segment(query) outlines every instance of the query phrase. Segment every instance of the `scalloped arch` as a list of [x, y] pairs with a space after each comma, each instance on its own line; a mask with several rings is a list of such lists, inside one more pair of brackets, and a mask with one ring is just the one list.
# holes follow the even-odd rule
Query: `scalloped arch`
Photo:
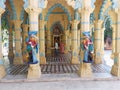
[[61, 25], [60, 21], [56, 21], [58, 22], [54, 22], [51, 26], [50, 31], [52, 32], [53, 29], [56, 24], [58, 24], [61, 30], [63, 31], [64, 30], [62, 24]]
[[56, 4], [49, 9], [47, 15], [46, 13], [45, 21], [47, 21], [51, 12], [56, 8], [58, 7], [62, 9], [66, 14], [68, 17], [69, 22], [71, 20], [71, 16], [67, 9], [63, 6], [60, 4]]

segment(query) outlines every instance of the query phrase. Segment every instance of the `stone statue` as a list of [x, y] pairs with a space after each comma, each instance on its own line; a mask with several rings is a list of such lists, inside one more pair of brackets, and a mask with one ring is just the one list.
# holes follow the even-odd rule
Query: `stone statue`
[[93, 61], [92, 58], [92, 54], [94, 49], [92, 40], [90, 36], [90, 32], [83, 32], [84, 38], [82, 42], [82, 47], [81, 47], [84, 53], [84, 55], [83, 62], [87, 63], [91, 63]]
[[38, 39], [35, 34], [36, 33], [29, 33], [29, 36], [26, 40], [27, 46], [27, 50], [29, 54], [29, 61], [30, 59], [29, 64], [34, 64], [38, 63], [37, 57], [38, 49]]

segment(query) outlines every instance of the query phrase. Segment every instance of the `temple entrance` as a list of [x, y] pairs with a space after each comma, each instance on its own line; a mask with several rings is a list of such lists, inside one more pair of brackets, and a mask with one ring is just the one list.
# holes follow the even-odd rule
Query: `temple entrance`
[[[55, 47], [56, 43], [55, 45], [56, 41], [58, 45], [58, 54], [59, 56], [61, 47], [60, 46], [63, 40], [63, 34], [62, 25], [61, 27], [60, 22], [58, 22], [55, 24], [54, 25], [52, 29], [52, 37], [51, 35], [52, 39], [52, 48], [53, 46], [52, 55], [56, 56], [55, 55], [55, 48], [56, 46]], [[63, 42], [63, 44], [64, 44], [64, 43]]]

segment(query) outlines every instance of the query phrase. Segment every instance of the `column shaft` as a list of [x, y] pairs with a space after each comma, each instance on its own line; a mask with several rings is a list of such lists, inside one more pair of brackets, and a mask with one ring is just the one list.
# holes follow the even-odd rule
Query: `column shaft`
[[51, 54], [51, 33], [49, 29], [47, 31], [47, 54]]
[[[94, 31], [94, 51], [95, 51], [95, 57], [94, 57], [94, 62], [95, 64], [101, 64], [102, 63], [102, 57], [103, 57], [103, 49], [104, 48], [102, 44], [103, 44], [103, 38], [105, 37], [103, 36], [104, 34], [103, 33], [104, 30], [102, 29], [102, 24], [103, 22], [99, 20], [99, 21], [97, 21], [95, 22], [95, 31]], [[103, 35], [102, 35], [103, 34]]]
[[23, 60], [26, 62], [30, 61], [28, 59], [28, 54], [26, 46], [27, 48], [26, 39], [27, 37], [28, 39], [28, 31], [29, 25], [27, 24], [23, 24], [22, 26], [23, 30], [22, 35], [23, 33], [22, 46], [22, 50]]
[[23, 64], [22, 51], [22, 43], [21, 39], [22, 41], [21, 36], [21, 25], [22, 21], [20, 20], [15, 20], [13, 21], [14, 23], [15, 37], [15, 51], [14, 62], [13, 60], [14, 64]]
[[11, 64], [13, 64], [14, 53], [13, 52], [13, 29], [10, 25], [9, 32], [9, 51], [8, 56], [10, 65]]
[[75, 20], [73, 21], [72, 22], [72, 59], [71, 63], [74, 64], [79, 64], [80, 63], [78, 58], [78, 54], [77, 41], [77, 26], [79, 22], [80, 21]]
[[45, 50], [45, 23], [47, 23], [43, 20], [40, 20], [40, 32], [39, 30], [40, 34], [40, 64], [46, 64]]
[[115, 31], [116, 36], [115, 41], [115, 46], [114, 59], [114, 65], [112, 67], [111, 73], [114, 75], [119, 77], [120, 75], [120, 22], [119, 24], [120, 20], [120, 15], [119, 11], [120, 13], [120, 9], [119, 7], [116, 11], [117, 15], [117, 20], [116, 24], [117, 22], [117, 27]]

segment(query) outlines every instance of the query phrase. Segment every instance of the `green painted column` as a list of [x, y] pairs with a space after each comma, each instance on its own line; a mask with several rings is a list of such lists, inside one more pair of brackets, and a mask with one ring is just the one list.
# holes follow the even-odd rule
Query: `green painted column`
[[10, 25], [9, 30], [9, 51], [8, 56], [10, 64], [13, 64], [14, 53], [13, 50], [13, 26], [12, 28], [13, 24], [11, 21], [9, 24]]
[[77, 26], [79, 22], [78, 20], [73, 20], [72, 23], [72, 58], [71, 63], [74, 64], [79, 64], [80, 62], [78, 58], [78, 52], [77, 39]]
[[117, 20], [116, 21], [117, 27], [115, 33], [116, 37], [115, 38], [115, 46], [114, 59], [114, 65], [112, 67], [111, 73], [116, 76], [120, 77], [120, 8], [117, 8], [115, 11], [117, 15]]
[[2, 14], [3, 14], [5, 10], [0, 7], [0, 51], [1, 49], [0, 54], [0, 79], [4, 77], [6, 74], [6, 73], [3, 61], [2, 48], [2, 37], [1, 24], [1, 20]]
[[40, 20], [40, 32], [39, 30], [40, 37], [39, 41], [40, 39], [40, 64], [46, 64], [45, 50], [45, 27], [46, 21], [42, 20]]
[[21, 27], [22, 21], [20, 20], [15, 20], [13, 21], [15, 33], [15, 41], [14, 39], [15, 43], [15, 49], [14, 62], [13, 60], [14, 65], [23, 64], [22, 51], [22, 42], [21, 31]]

